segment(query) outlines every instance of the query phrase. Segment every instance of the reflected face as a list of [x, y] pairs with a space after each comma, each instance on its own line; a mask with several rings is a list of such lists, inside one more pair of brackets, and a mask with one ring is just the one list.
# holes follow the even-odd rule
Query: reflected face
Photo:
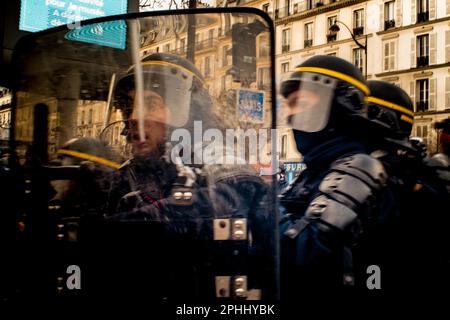
[[289, 115], [293, 115], [302, 113], [307, 112], [312, 108], [318, 104], [320, 100], [320, 96], [316, 92], [308, 90], [298, 90], [293, 92], [287, 97], [287, 101], [289, 108]]
[[[166, 125], [170, 120], [171, 114], [169, 109], [166, 105], [163, 98], [155, 92], [146, 90], [148, 91], [144, 91], [143, 122], [144, 127], [143, 130], [144, 136], [140, 137], [139, 126], [139, 115], [137, 103], [134, 103], [133, 110], [129, 118], [129, 123], [131, 139], [135, 155], [146, 155], [150, 154], [163, 144], [165, 143], [166, 137]], [[129, 94], [134, 97], [134, 91]]]

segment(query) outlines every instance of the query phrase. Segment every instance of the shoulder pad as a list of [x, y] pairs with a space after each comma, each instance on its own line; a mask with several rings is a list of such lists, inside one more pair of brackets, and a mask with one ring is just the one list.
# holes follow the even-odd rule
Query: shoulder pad
[[380, 161], [373, 157], [369, 155], [365, 154], [357, 154], [350, 156], [336, 160], [331, 166], [331, 171], [339, 172], [353, 176], [366, 184], [371, 188], [377, 190], [384, 186], [386, 182], [388, 177], [383, 165]]
[[347, 206], [324, 195], [321, 195], [313, 200], [305, 213], [305, 217], [315, 218], [319, 219], [340, 229], [343, 230], [354, 221], [355, 221], [357, 217], [357, 213]]
[[444, 168], [448, 168], [450, 165], [450, 160], [448, 156], [444, 154], [440, 153], [439, 153], [437, 154], [436, 154], [432, 157], [426, 162], [429, 167], [435, 167]]
[[343, 158], [334, 162], [331, 167], [331, 171], [323, 180], [319, 186], [319, 190], [322, 194], [315, 198], [310, 204], [305, 215], [318, 218], [341, 229], [345, 228], [356, 219], [358, 213], [362, 206], [374, 200], [377, 191], [383, 187], [387, 179], [387, 175], [381, 162], [371, 156], [364, 154], [356, 154], [356, 155]]

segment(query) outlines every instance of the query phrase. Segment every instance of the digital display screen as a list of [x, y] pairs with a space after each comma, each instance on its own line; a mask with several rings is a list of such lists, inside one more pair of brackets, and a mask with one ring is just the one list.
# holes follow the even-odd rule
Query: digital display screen
[[69, 25], [76, 21], [80, 21], [94, 18], [119, 14], [123, 14], [127, 12], [127, 0], [38, 0], [22, 0], [21, 3], [19, 29], [24, 31], [35, 32], [62, 25], [66, 24]]
[[65, 35], [65, 39], [107, 46], [119, 49], [125, 49], [126, 45], [126, 22], [123, 20], [117, 20], [113, 21], [93, 24], [73, 29]]

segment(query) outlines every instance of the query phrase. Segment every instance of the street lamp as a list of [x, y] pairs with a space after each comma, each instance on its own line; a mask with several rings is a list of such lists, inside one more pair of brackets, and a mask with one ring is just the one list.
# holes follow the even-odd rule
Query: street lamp
[[364, 74], [366, 80], [367, 78], [367, 47], [368, 43], [367, 38], [367, 33], [365, 36], [365, 41], [364, 45], [362, 44], [358, 41], [353, 33], [348, 26], [344, 23], [340, 21], [336, 20], [334, 24], [329, 27], [329, 31], [333, 33], [336, 33], [340, 31], [338, 24], [339, 23], [345, 26], [346, 28], [349, 32], [353, 40], [357, 45], [360, 48], [364, 50], [365, 56], [365, 61]]

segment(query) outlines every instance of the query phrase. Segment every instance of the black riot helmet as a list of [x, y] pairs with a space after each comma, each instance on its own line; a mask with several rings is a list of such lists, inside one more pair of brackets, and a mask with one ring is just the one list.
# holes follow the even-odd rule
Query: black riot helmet
[[58, 156], [61, 158], [67, 157], [72, 159], [71, 164], [78, 164], [85, 161], [89, 161], [106, 169], [118, 169], [121, 165], [121, 160], [118, 154], [101, 140], [87, 137], [69, 139], [57, 152]]
[[355, 124], [354, 120], [349, 124], [349, 119], [362, 119], [367, 120], [365, 112], [365, 98], [370, 92], [360, 71], [351, 63], [335, 56], [319, 55], [307, 60], [295, 68], [289, 79], [282, 82], [281, 87], [281, 95], [286, 98], [290, 109], [288, 123], [296, 130], [309, 133], [319, 132], [328, 127], [345, 128]]
[[[212, 111], [212, 100], [206, 87], [202, 76], [198, 69], [188, 60], [183, 57], [168, 53], [156, 53], [143, 58], [139, 66], [132, 65], [128, 71], [117, 83], [114, 96], [114, 105], [121, 110], [125, 123], [125, 130], [121, 133], [127, 136], [128, 140], [133, 141], [136, 151], [140, 149], [139, 154], [146, 156], [151, 155], [158, 158], [171, 152], [169, 145], [174, 145], [171, 141], [172, 134], [178, 129], [185, 129], [190, 133], [194, 132], [194, 124], [196, 120], [202, 120], [202, 130], [219, 127]], [[142, 88], [142, 115], [145, 119], [139, 123], [139, 116], [136, 112], [139, 108], [139, 88]], [[143, 124], [143, 130], [139, 125]]]
[[382, 81], [374, 80], [367, 82], [371, 93], [367, 100], [367, 114], [369, 119], [374, 126], [377, 134], [381, 134], [383, 138], [402, 142], [407, 141], [411, 133], [414, 119], [413, 106], [412, 101], [406, 92], [396, 85]]
[[[160, 120], [166, 124], [173, 127], [182, 127], [188, 122], [192, 100], [193, 100], [200, 94], [205, 95], [207, 92], [204, 86], [204, 80], [201, 74], [193, 64], [188, 60], [180, 56], [168, 53], [154, 53], [141, 60], [142, 74], [142, 89], [146, 92], [150, 91], [159, 96], [170, 112], [170, 117]], [[134, 101], [136, 89], [139, 87], [136, 83], [136, 68], [133, 64], [129, 69], [127, 73], [117, 82], [114, 99], [116, 104], [123, 109], [125, 114], [131, 113], [130, 107], [134, 103], [130, 103], [130, 99]], [[156, 96], [148, 94], [144, 96], [144, 105], [147, 106], [153, 104], [146, 99], [155, 100]]]

